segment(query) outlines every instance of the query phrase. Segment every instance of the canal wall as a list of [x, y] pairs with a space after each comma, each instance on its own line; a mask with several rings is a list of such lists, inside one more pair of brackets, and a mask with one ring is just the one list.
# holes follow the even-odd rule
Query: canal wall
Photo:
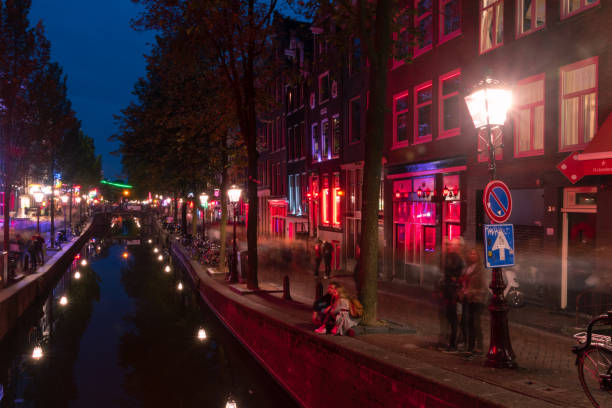
[[100, 218], [104, 214], [98, 214], [85, 227], [82, 234], [74, 241], [64, 244], [61, 250], [52, 256], [45, 264], [38, 268], [36, 273], [28, 275], [16, 283], [0, 291], [0, 341], [16, 324], [21, 316], [40, 298], [45, 298], [48, 293], [55, 285], [60, 277], [73, 261], [74, 257], [89, 238], [95, 226], [101, 224]]
[[170, 247], [173, 257], [189, 274], [197, 291], [225, 325], [275, 379], [304, 407], [364, 406], [373, 407], [454, 407], [549, 406], [496, 386], [489, 384], [419, 361], [387, 352], [383, 349], [348, 337], [319, 336], [313, 333], [311, 325], [284, 312], [282, 303], [278, 302], [278, 308], [247, 300], [250, 295], [241, 296], [230, 290], [227, 285], [208, 276], [199, 265], [191, 261], [185, 254], [181, 246], [173, 242]]

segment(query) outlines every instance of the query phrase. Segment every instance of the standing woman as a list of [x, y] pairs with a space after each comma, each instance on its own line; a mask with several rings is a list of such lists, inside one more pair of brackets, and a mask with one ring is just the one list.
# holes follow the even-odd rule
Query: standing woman
[[479, 251], [475, 248], [471, 248], [467, 253], [466, 259], [467, 263], [464, 278], [463, 296], [465, 304], [467, 308], [465, 314], [467, 321], [465, 325], [466, 333], [466, 344], [468, 353], [481, 354], [483, 346], [483, 337], [481, 323], [482, 314], [484, 310], [488, 295], [487, 282], [487, 275]]

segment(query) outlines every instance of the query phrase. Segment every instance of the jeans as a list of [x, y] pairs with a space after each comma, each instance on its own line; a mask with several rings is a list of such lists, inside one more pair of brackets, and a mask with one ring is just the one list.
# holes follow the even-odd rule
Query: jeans
[[458, 324], [457, 313], [457, 306], [456, 302], [448, 301], [447, 299], [446, 308], [446, 318], [449, 325], [450, 329], [448, 340], [448, 346], [451, 348], [455, 348], [456, 346], [457, 326]]

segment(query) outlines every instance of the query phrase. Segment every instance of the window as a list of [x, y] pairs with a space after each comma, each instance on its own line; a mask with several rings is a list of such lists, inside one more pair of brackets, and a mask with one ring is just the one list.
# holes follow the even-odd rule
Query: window
[[416, 14], [415, 18], [416, 36], [416, 43], [414, 53], [415, 57], [424, 53], [432, 48], [433, 40], [433, 0], [415, 0], [415, 4]]
[[349, 69], [349, 75], [353, 75], [360, 72], [362, 64], [362, 55], [360, 39], [354, 35], [351, 40], [350, 50]]
[[295, 214], [296, 210], [295, 211], [296, 205], [294, 193], [294, 178], [293, 174], [288, 176], [289, 196], [289, 211], [291, 214]]
[[450, 137], [460, 134], [460, 107], [461, 99], [459, 94], [460, 88], [460, 70], [456, 70], [440, 77], [439, 90], [440, 96], [439, 105], [439, 138]]
[[314, 123], [311, 128], [312, 132], [311, 136], [312, 144], [312, 158], [313, 162], [320, 161], [321, 161], [321, 157], [320, 142], [318, 132], [318, 124]]
[[267, 146], [268, 150], [273, 150], [273, 144], [272, 146], [273, 140], [273, 123], [271, 122], [267, 122]]
[[546, 0], [517, 0], [517, 37], [536, 31], [545, 27], [546, 4]]
[[415, 94], [414, 98], [415, 102], [414, 117], [414, 143], [421, 143], [431, 141], [432, 137], [432, 80], [415, 87]]
[[330, 140], [329, 125], [329, 121], [326, 119], [321, 122], [321, 134], [322, 156], [322, 160], [326, 160], [331, 159], [331, 149]]
[[305, 124], [301, 123], [300, 124], [295, 126], [294, 129], [294, 158], [297, 159], [301, 159], [303, 156], [302, 146], [303, 134], [303, 129], [304, 125]]
[[585, 10], [599, 4], [601, 0], [562, 0], [562, 4], [561, 17], [565, 18]]
[[335, 115], [332, 119], [332, 156], [335, 158], [339, 157], [340, 153], [341, 136], [340, 121], [339, 115]]
[[442, 43], [455, 37], [461, 33], [461, 9], [460, 0], [440, 0], [439, 22], [440, 22], [439, 42]]
[[598, 56], [560, 68], [560, 93], [561, 97], [560, 106], [560, 151], [575, 150], [584, 146], [593, 138], [597, 124], [597, 97], [598, 75]]
[[345, 208], [346, 208], [347, 212], [352, 214], [355, 212], [361, 211], [361, 198], [363, 175], [362, 169], [356, 169], [350, 170], [349, 168], [346, 172], [347, 191], [346, 196], [347, 200]]
[[480, 52], [481, 54], [498, 47], [503, 44], [503, 0], [480, 0]]
[[527, 78], [518, 82], [515, 91], [514, 99], [515, 109], [515, 124], [514, 128], [515, 136], [514, 140], [515, 144], [515, 157], [539, 155], [544, 153], [544, 148], [543, 143], [544, 139], [545, 103], [544, 99], [545, 95], [545, 75], [541, 74], [533, 77]]
[[332, 218], [333, 226], [339, 228], [341, 224], [341, 201], [342, 193], [340, 193], [340, 177], [339, 173], [333, 173], [333, 186], [332, 199], [333, 201], [332, 206], [333, 214]]
[[330, 225], [330, 200], [329, 177], [330, 176], [326, 175], [322, 177], [322, 185], [321, 198], [322, 202], [321, 209], [321, 223], [324, 225]]
[[408, 144], [408, 133], [409, 113], [408, 113], [410, 101], [408, 91], [406, 91], [394, 96], [393, 105], [393, 145], [394, 147]]
[[392, 68], [395, 68], [403, 64], [405, 60], [411, 56], [410, 52], [412, 43], [411, 36], [412, 38], [411, 30], [408, 29], [411, 24], [411, 19], [413, 18], [413, 14], [410, 8], [405, 8], [399, 12], [396, 18], [399, 30], [393, 33], [393, 61]]
[[281, 126], [281, 122], [280, 117], [277, 117], [276, 120], [276, 136], [275, 149], [273, 150], [277, 150], [281, 148], [282, 131]]
[[329, 73], [327, 72], [325, 73], [320, 75], [318, 80], [319, 98], [319, 104], [326, 102], [329, 98], [330, 94]]
[[361, 108], [359, 96], [349, 101], [349, 142], [356, 142], [360, 140], [361, 132]]

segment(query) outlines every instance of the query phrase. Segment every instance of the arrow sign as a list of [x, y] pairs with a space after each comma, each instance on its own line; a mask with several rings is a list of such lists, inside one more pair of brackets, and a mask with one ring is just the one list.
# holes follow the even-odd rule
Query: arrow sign
[[515, 264], [514, 237], [512, 224], [486, 224], [484, 226], [486, 267], [491, 268], [507, 266], [511, 266]]
[[598, 159], [580, 160], [581, 155], [577, 152], [574, 152], [557, 165], [557, 167], [573, 184], [577, 182], [585, 176], [592, 175], [607, 175], [612, 174], [612, 159]]

